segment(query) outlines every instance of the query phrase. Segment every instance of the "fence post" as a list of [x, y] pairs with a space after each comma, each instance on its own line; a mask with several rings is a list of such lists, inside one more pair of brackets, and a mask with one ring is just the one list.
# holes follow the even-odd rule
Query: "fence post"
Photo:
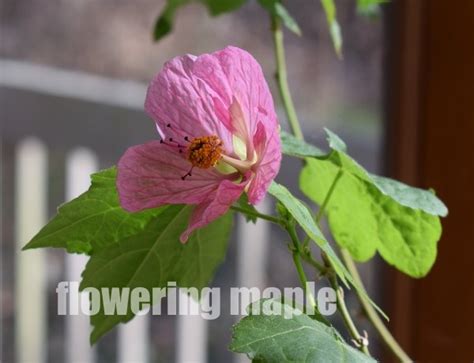
[[[89, 363], [93, 362], [95, 353], [89, 342], [90, 326], [89, 316], [82, 314], [81, 309], [77, 306], [78, 315], [68, 315], [66, 321], [66, 345], [65, 350], [66, 358], [66, 362], [75, 363]], [[98, 169], [98, 161], [96, 157], [90, 150], [83, 148], [78, 148], [69, 153], [66, 159], [66, 201], [72, 200], [87, 190], [90, 184], [90, 174], [94, 172]], [[86, 255], [70, 254], [66, 254], [66, 280], [78, 282], [81, 280], [81, 274], [84, 269], [88, 259]], [[82, 300], [88, 299], [87, 294], [78, 292], [73, 296], [81, 296]], [[69, 301], [70, 305], [78, 305], [79, 301]]]
[[41, 363], [46, 361], [46, 338], [47, 334], [46, 317], [47, 290], [45, 267], [46, 253], [42, 250], [31, 250], [21, 253], [21, 248], [42, 228], [47, 219], [47, 180], [48, 168], [46, 147], [38, 140], [31, 137], [20, 142], [16, 149], [15, 172], [15, 235], [17, 248], [15, 253], [16, 267], [15, 304], [17, 310], [15, 314], [15, 338], [16, 358], [17, 362], [30, 362]]

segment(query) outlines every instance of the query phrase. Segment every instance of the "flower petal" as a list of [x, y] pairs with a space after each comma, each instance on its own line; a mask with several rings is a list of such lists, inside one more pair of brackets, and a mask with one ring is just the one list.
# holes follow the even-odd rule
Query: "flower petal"
[[[227, 100], [226, 108], [230, 110], [235, 98], [238, 102], [246, 121], [250, 140], [256, 132], [257, 123], [262, 122], [267, 128], [276, 128], [278, 123], [274, 108], [273, 100], [260, 65], [251, 54], [237, 47], [230, 46], [211, 54], [218, 59], [220, 66], [225, 77], [232, 92], [231, 97]], [[224, 86], [219, 89], [228, 89]], [[232, 132], [236, 131], [233, 128]]]
[[247, 143], [252, 140], [258, 122], [263, 122], [267, 128], [277, 128], [277, 119], [274, 109], [272, 97], [260, 66], [256, 60], [247, 52], [236, 47], [226, 47], [225, 49], [209, 54], [204, 54], [198, 57], [190, 55], [175, 58], [165, 64], [164, 68], [152, 81], [148, 89], [145, 107], [148, 113], [155, 121], [162, 137], [166, 136], [175, 138], [208, 136], [215, 134], [223, 141], [225, 149], [230, 156], [233, 152], [232, 134], [240, 131], [237, 126], [242, 125], [232, 117], [232, 105], [237, 101], [240, 106], [242, 115], [246, 122], [248, 135], [242, 140]]
[[117, 188], [122, 207], [129, 211], [137, 211], [157, 207], [164, 204], [198, 204], [205, 200], [216, 191], [221, 181], [230, 175], [225, 176], [212, 169], [204, 169], [194, 168], [191, 176], [182, 181], [182, 177], [190, 171], [191, 165], [175, 147], [163, 144], [158, 141], [153, 141], [148, 143], [132, 147], [127, 150], [118, 163]]
[[255, 205], [262, 200], [271, 183], [276, 176], [279, 170], [281, 161], [281, 143], [278, 130], [275, 127], [268, 136], [268, 132], [263, 123], [259, 123], [253, 139], [256, 152], [260, 157], [255, 166], [254, 165], [255, 174], [248, 190], [248, 198], [250, 203]]
[[216, 192], [212, 197], [196, 206], [191, 216], [188, 228], [183, 233], [180, 238], [182, 243], [186, 243], [190, 235], [193, 231], [210, 223], [219, 217], [225, 214], [233, 203], [238, 200], [241, 194], [242, 194], [247, 183], [236, 184], [228, 180], [224, 180], [220, 184]]
[[148, 89], [145, 104], [145, 109], [154, 120], [162, 137], [170, 137], [181, 140], [186, 136], [190, 138], [212, 135], [218, 136], [223, 142], [226, 149], [232, 152], [232, 137], [230, 132], [220, 120], [216, 113], [213, 100], [217, 93], [223, 93], [219, 90], [214, 90], [213, 85], [198, 76], [196, 70], [196, 63], [199, 58], [191, 55], [177, 57], [166, 63], [163, 69], [152, 81]]

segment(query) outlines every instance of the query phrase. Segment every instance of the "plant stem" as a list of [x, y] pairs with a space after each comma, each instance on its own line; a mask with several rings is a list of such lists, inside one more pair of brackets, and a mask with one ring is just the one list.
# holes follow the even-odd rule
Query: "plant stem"
[[289, 124], [294, 135], [298, 138], [302, 140], [304, 139], [303, 135], [290, 92], [287, 78], [286, 61], [283, 36], [280, 19], [276, 15], [272, 15], [271, 20], [275, 53], [276, 67], [277, 68], [276, 75], [278, 85], [281, 98], [283, 102], [285, 111], [286, 112]]
[[308, 280], [304, 271], [301, 261], [302, 251], [301, 251], [299, 239], [297, 235], [296, 230], [294, 225], [286, 227], [289, 234], [293, 244], [293, 248], [294, 248], [292, 252], [293, 258], [294, 263], [298, 273], [299, 278], [304, 290], [308, 297], [309, 302], [314, 310], [318, 311], [316, 302], [314, 297], [311, 292], [306, 290]]
[[[365, 312], [367, 317], [382, 338], [386, 345], [399, 360], [404, 363], [413, 361], [405, 352], [392, 335], [383, 322], [371, 304], [367, 300], [365, 296], [356, 291], [359, 300]], [[356, 283], [358, 283], [361, 289], [365, 290], [363, 283], [356, 266], [351, 256], [347, 250], [341, 248], [341, 255], [344, 262], [349, 271]]]
[[[271, 19], [277, 69], [276, 76], [280, 94], [282, 99], [287, 117], [294, 136], [301, 140], [305, 139], [304, 138], [288, 85], [284, 44], [280, 20], [274, 14]], [[393, 353], [403, 362], [412, 362], [387, 329], [370, 303], [366, 300], [364, 296], [357, 294], [362, 305], [369, 319]], [[325, 273], [326, 268], [331, 266], [323, 266], [316, 261], [309, 252], [307, 255], [301, 251], [298, 237], [293, 225], [292, 229], [288, 229], [290, 236], [293, 234], [292, 238], [295, 249], [293, 252], [293, 259], [299, 275], [302, 284], [305, 286], [307, 280], [301, 262], [301, 258], [310, 264], [320, 272]], [[337, 286], [338, 305], [345, 322], [354, 338], [360, 343], [362, 338], [351, 318], [344, 301], [344, 294], [342, 289]], [[343, 173], [342, 168], [336, 176], [315, 218], [318, 225], [324, 215], [324, 212], [338, 182]], [[342, 249], [341, 253], [345, 263], [350, 273], [361, 288], [365, 289], [356, 267], [351, 257], [346, 251]], [[367, 346], [362, 345], [361, 349], [370, 356]], [[333, 276], [333, 282], [337, 284], [337, 277]]]
[[230, 207], [230, 209], [241, 213], [244, 214], [258, 218], [269, 221], [276, 224], [281, 225], [285, 223], [281, 218], [276, 217], [269, 215], [261, 213], [257, 211], [246, 210], [246, 209], [234, 205]]
[[[354, 340], [357, 342], [359, 349], [367, 355], [370, 356], [368, 348], [368, 342], [359, 332], [352, 319], [345, 303], [344, 290], [340, 287], [335, 274], [329, 274], [329, 281], [332, 287], [336, 291], [337, 297], [337, 305], [347, 329]], [[315, 218], [316, 223], [319, 225], [329, 202], [338, 183], [343, 174], [343, 170], [339, 169], [330, 186], [327, 193]], [[331, 269], [332, 267], [331, 261], [323, 254], [323, 258], [326, 268]]]
[[286, 226], [286, 229], [292, 241], [293, 246], [292, 253], [293, 261], [297, 270], [298, 276], [308, 301], [311, 306], [313, 311], [316, 319], [330, 326], [329, 322], [319, 311], [317, 304], [313, 295], [306, 287], [308, 282], [301, 260], [304, 255], [301, 249], [300, 242], [296, 230], [294, 223]]
[[[366, 338], [361, 335], [353, 321], [345, 303], [344, 290], [339, 286], [336, 275], [332, 274], [329, 278], [330, 283], [332, 288], [336, 291], [337, 297], [337, 305], [347, 329], [354, 340], [358, 344], [358, 348], [367, 355], [370, 356], [370, 353], [368, 349], [368, 341], [366, 341]], [[329, 267], [330, 265], [329, 260], [325, 257], [325, 261]]]

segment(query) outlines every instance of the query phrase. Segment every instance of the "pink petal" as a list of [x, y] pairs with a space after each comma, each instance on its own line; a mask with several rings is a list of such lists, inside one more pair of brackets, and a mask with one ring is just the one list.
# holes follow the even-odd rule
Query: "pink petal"
[[262, 122], [272, 128], [277, 127], [277, 118], [274, 110], [274, 106], [272, 97], [260, 65], [250, 53], [236, 47], [229, 46], [220, 51], [212, 53], [218, 60], [224, 74], [232, 91], [232, 98], [227, 105], [229, 109], [234, 99], [238, 101], [248, 125], [249, 136], [254, 135], [258, 122]]
[[188, 228], [183, 233], [180, 238], [182, 243], [186, 243], [190, 235], [193, 231], [210, 223], [219, 217], [225, 214], [233, 203], [238, 200], [245, 187], [246, 183], [236, 184], [228, 180], [224, 180], [220, 184], [216, 192], [212, 197], [196, 206], [191, 216]]
[[129, 148], [122, 157], [118, 164], [117, 186], [120, 202], [123, 208], [129, 211], [136, 211], [160, 206], [166, 204], [197, 204], [206, 200], [215, 193], [220, 183], [225, 177], [213, 169], [204, 169], [194, 168], [191, 176], [184, 180], [180, 179], [190, 170], [191, 165], [181, 154], [177, 152], [177, 148], [163, 144], [158, 141], [153, 141], [148, 143]]
[[267, 127], [272, 129], [277, 127], [277, 119], [274, 109], [273, 101], [261, 68], [257, 61], [247, 52], [236, 47], [227, 47], [223, 50], [197, 57], [190, 55], [176, 58], [166, 63], [162, 71], [154, 78], [149, 87], [145, 107], [150, 116], [155, 120], [162, 135], [179, 139], [185, 136], [196, 137], [215, 134], [220, 137], [228, 154], [233, 153], [232, 133], [237, 133], [240, 120], [233, 120], [231, 106], [237, 101], [247, 125], [247, 134], [243, 141], [251, 141], [256, 130], [257, 123], [261, 122]]
[[272, 130], [266, 129], [263, 123], [259, 123], [255, 134], [253, 140], [256, 152], [260, 157], [257, 163], [254, 167], [255, 173], [248, 190], [248, 199], [251, 204], [256, 204], [262, 200], [271, 183], [278, 173], [281, 161], [281, 143], [278, 130], [274, 127]]
[[166, 63], [163, 69], [152, 81], [148, 89], [145, 105], [146, 110], [156, 123], [162, 137], [171, 137], [177, 140], [182, 140], [186, 136], [190, 138], [212, 135], [217, 135], [223, 142], [226, 150], [232, 153], [232, 136], [227, 128], [219, 119], [213, 106], [213, 100], [217, 91], [213, 89], [213, 85], [208, 83], [206, 79], [200, 78], [196, 73], [196, 63], [199, 58], [191, 55], [177, 57]]

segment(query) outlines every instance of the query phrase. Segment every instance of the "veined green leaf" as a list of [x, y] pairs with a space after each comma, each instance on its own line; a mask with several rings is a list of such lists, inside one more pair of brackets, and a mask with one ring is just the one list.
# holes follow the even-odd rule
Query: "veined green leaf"
[[274, 300], [261, 300], [251, 305], [249, 311], [250, 315], [244, 318], [234, 326], [232, 343], [229, 349], [238, 353], [244, 353], [255, 362], [276, 363], [295, 362], [316, 363], [339, 362], [364, 363], [375, 362], [375, 360], [360, 352], [344, 342], [335, 329], [313, 319], [290, 306]]
[[272, 195], [279, 201], [281, 202], [296, 221], [311, 239], [313, 241], [324, 251], [331, 262], [336, 273], [343, 282], [348, 286], [348, 282], [361, 294], [365, 296], [376, 309], [388, 320], [388, 318], [384, 312], [375, 304], [367, 294], [353, 279], [351, 275], [347, 270], [345, 266], [340, 260], [326, 239], [316, 223], [307, 207], [298, 199], [292, 195], [288, 189], [281, 185], [273, 181], [268, 191]]
[[333, 264], [338, 276], [347, 284], [346, 278], [348, 274], [346, 271], [344, 266], [335, 253], [329, 244], [321, 231], [315, 222], [308, 208], [298, 199], [292, 195], [286, 187], [275, 182], [273, 182], [268, 191], [272, 195], [285, 206], [288, 211], [308, 235], [327, 255]]
[[[159, 217], [149, 222], [145, 229], [141, 232], [120, 240], [117, 244], [92, 255], [83, 274], [81, 289], [92, 287], [97, 289], [106, 288], [132, 288], [141, 287], [147, 289], [152, 297], [152, 289], [166, 287], [168, 282], [176, 282], [178, 287], [194, 287], [200, 289], [208, 284], [219, 264], [224, 260], [232, 223], [232, 213], [229, 213], [205, 227], [194, 232], [186, 244], [180, 243], [179, 237], [187, 225], [192, 206], [169, 206]], [[91, 322], [94, 328], [91, 337], [91, 343], [95, 342], [116, 325], [130, 320], [135, 316], [128, 305], [126, 315], [106, 315], [102, 307], [98, 314], [91, 316]]]
[[326, 208], [330, 227], [335, 239], [339, 245], [347, 249], [357, 261], [367, 261], [378, 251], [386, 261], [410, 276], [421, 277], [427, 274], [436, 259], [436, 246], [441, 234], [441, 226], [438, 216], [444, 216], [448, 213], [445, 205], [430, 191], [414, 188], [399, 182], [370, 174], [355, 161], [345, 153], [342, 140], [333, 133], [328, 132], [328, 140], [334, 151], [325, 159], [308, 159], [300, 178], [300, 187], [307, 196], [318, 204], [322, 203], [337, 174], [342, 171], [342, 175]]
[[119, 240], [141, 231], [151, 219], [161, 214], [162, 208], [152, 209], [137, 213], [129, 213], [122, 209], [119, 203], [115, 182], [116, 178], [116, 169], [113, 167], [99, 172], [91, 176], [92, 183], [88, 191], [71, 201], [60, 206], [57, 214], [46, 226], [42, 228], [23, 249], [27, 249], [45, 247], [64, 248], [72, 253], [90, 253], [115, 243]]
[[282, 145], [282, 152], [287, 155], [303, 158], [308, 157], [323, 157], [328, 154], [318, 148], [297, 138], [291, 134], [282, 130], [280, 134]]

